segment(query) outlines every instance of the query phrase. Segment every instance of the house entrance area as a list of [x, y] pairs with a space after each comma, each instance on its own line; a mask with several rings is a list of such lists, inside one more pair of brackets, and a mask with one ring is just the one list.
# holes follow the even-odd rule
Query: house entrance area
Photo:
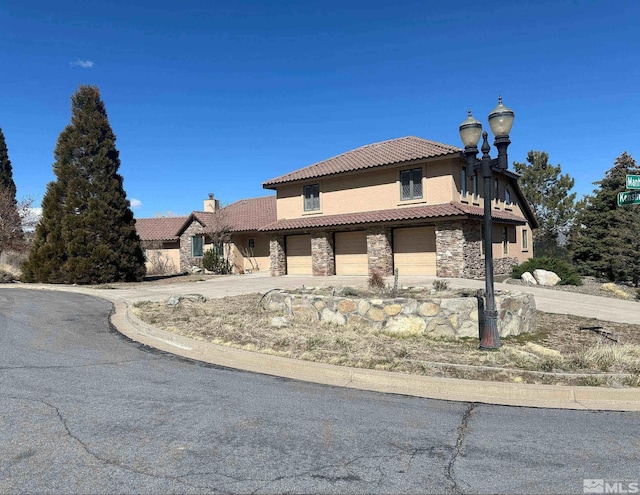
[[402, 275], [436, 275], [436, 240], [435, 227], [431, 226], [425, 227], [397, 228], [393, 230], [393, 257], [394, 267]]

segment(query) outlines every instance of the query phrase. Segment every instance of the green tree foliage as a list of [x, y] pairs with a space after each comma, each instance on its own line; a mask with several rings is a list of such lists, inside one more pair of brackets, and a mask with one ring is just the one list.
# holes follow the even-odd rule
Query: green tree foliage
[[558, 245], [559, 235], [565, 236], [568, 232], [575, 214], [575, 203], [576, 193], [568, 193], [574, 187], [574, 179], [567, 174], [561, 175], [561, 165], [554, 166], [548, 163], [549, 158], [548, 153], [541, 151], [529, 151], [526, 164], [514, 162], [514, 170], [521, 175], [519, 182], [526, 198], [532, 207], [541, 227], [534, 231], [534, 250], [537, 255], [556, 254]]
[[57, 179], [48, 184], [42, 204], [42, 218], [36, 229], [34, 244], [23, 267], [23, 278], [27, 281], [54, 283], [102, 283], [118, 281], [138, 281], [145, 275], [144, 257], [135, 228], [135, 221], [123, 187], [123, 178], [117, 173], [121, 162], [115, 144], [116, 138], [110, 126], [105, 107], [96, 86], [81, 86], [71, 99], [72, 112], [71, 123], [60, 133], [55, 150], [53, 170]]
[[13, 178], [12, 171], [12, 167], [9, 157], [4, 135], [0, 127], [0, 254], [6, 249], [19, 249], [24, 239], [21, 213], [30, 206], [30, 202], [23, 205], [18, 205], [16, 197], [16, 187]]
[[626, 174], [640, 174], [640, 169], [630, 154], [624, 152], [616, 159], [612, 168], [607, 171], [604, 178], [595, 184], [599, 187], [579, 202], [575, 223], [570, 234], [568, 246], [574, 263], [582, 274], [606, 278], [612, 281], [631, 281], [637, 287], [640, 277], [640, 236], [638, 235], [640, 223], [640, 205], [617, 206], [617, 193], [626, 190]]
[[15, 203], [16, 187], [13, 179], [12, 170], [12, 166], [8, 156], [8, 151], [2, 129], [0, 127], [0, 188], [6, 190], [11, 197], [13, 197]]

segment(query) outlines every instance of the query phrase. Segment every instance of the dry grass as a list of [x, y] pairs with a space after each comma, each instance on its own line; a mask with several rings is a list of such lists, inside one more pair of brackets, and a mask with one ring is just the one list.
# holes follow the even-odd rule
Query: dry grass
[[[340, 365], [436, 376], [532, 383], [631, 386], [640, 386], [640, 325], [621, 324], [565, 315], [538, 313], [538, 327], [535, 333], [504, 339], [502, 348], [495, 352], [478, 351], [478, 339], [450, 339], [425, 336], [399, 337], [362, 325], [331, 326], [320, 321], [288, 316], [289, 326], [277, 329], [269, 324], [276, 314], [268, 312], [259, 305], [261, 295], [253, 294], [212, 300], [202, 303], [183, 300], [177, 307], [171, 307], [163, 303], [144, 302], [136, 304], [134, 311], [142, 320], [166, 330], [204, 341], [287, 357]], [[601, 326], [617, 339], [617, 344], [589, 330], [579, 330], [580, 326]]]

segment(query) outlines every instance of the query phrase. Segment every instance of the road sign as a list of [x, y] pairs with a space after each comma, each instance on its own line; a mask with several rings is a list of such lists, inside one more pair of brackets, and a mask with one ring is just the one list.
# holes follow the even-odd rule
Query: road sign
[[640, 189], [640, 175], [626, 175], [626, 188], [629, 189]]
[[618, 206], [631, 205], [636, 204], [640, 204], [640, 190], [636, 191], [632, 191], [620, 192], [617, 197], [617, 202]]

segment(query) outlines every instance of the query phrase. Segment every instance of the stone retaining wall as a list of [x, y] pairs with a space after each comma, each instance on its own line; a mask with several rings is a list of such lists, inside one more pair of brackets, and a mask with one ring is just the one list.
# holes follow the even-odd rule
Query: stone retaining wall
[[[440, 336], [463, 337], [479, 337], [479, 296], [477, 292], [435, 293], [424, 299], [408, 297], [388, 298], [361, 298], [348, 296], [326, 295], [308, 289], [304, 291], [273, 291], [265, 295], [262, 303], [267, 309], [291, 315], [301, 315], [338, 325], [349, 323], [365, 323], [388, 333], [400, 335], [417, 335], [430, 334]], [[526, 293], [504, 291], [496, 294], [496, 305], [498, 312], [498, 328], [501, 338], [535, 330], [536, 305], [533, 295]]]

